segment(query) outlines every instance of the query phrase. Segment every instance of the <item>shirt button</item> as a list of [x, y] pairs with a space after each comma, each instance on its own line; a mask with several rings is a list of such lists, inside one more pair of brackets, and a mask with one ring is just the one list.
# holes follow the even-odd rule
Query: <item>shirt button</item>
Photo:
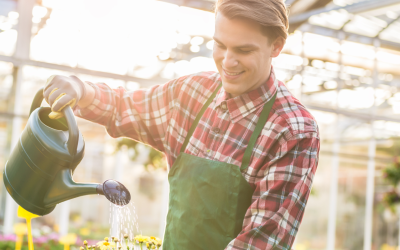
[[224, 112], [225, 111], [228, 109], [227, 106], [226, 102], [225, 101], [221, 103], [221, 108]]
[[220, 134], [220, 129], [218, 128], [214, 128], [213, 131], [218, 134], [219, 132]]

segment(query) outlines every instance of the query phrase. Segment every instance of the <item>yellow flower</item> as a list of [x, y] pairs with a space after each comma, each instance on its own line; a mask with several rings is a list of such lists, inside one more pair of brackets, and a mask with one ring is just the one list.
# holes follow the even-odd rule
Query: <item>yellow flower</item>
[[106, 241], [101, 241], [97, 243], [97, 247], [98, 247], [102, 250], [106, 250], [111, 247], [111, 248], [115, 247], [115, 244], [112, 242], [110, 243]]
[[162, 240], [159, 238], [155, 237], [151, 237], [151, 239], [152, 239], [154, 243], [153, 244], [158, 246], [159, 248], [162, 244]]
[[162, 239], [158, 238], [157, 239], [157, 245], [161, 245], [160, 246], [162, 245]]
[[108, 242], [110, 240], [108, 239], [110, 238], [106, 237], [105, 236], [104, 241]]
[[134, 237], [134, 240], [139, 242], [140, 243], [141, 243], [149, 241], [150, 238], [148, 236], [136, 235], [138, 236]]
[[86, 240], [85, 239], [83, 243], [86, 247], [87, 245], [88, 244]]

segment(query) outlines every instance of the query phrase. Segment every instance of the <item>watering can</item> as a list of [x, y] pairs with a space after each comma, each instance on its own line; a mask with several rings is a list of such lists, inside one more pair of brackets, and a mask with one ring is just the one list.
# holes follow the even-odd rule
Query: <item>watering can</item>
[[121, 206], [128, 204], [131, 198], [130, 193], [123, 184], [113, 180], [107, 180], [103, 184], [91, 183], [77, 183], [73, 181], [72, 175], [77, 166], [83, 158], [85, 145], [83, 137], [78, 128], [72, 109], [68, 106], [62, 110], [64, 117], [52, 120], [48, 116], [51, 111], [50, 107], [40, 107], [43, 100], [43, 89], [40, 89], [36, 94], [31, 106], [30, 115], [26, 126], [21, 135], [6, 164], [3, 175], [3, 180], [8, 192], [17, 203], [26, 210], [36, 215], [45, 215], [50, 213], [58, 203], [84, 195], [95, 194], [103, 195], [114, 204]]

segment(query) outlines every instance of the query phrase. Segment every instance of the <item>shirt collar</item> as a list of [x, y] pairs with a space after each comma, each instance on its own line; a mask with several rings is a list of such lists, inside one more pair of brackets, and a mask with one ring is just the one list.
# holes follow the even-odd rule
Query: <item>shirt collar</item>
[[262, 85], [256, 89], [233, 98], [230, 98], [230, 95], [222, 87], [216, 97], [216, 102], [214, 108], [215, 109], [221, 106], [221, 105], [225, 101], [227, 106], [231, 120], [234, 123], [239, 121], [257, 109], [262, 108], [265, 103], [271, 99], [277, 90], [278, 84], [278, 80], [276, 79], [274, 71], [271, 65], [271, 71], [270, 76], [266, 83]]

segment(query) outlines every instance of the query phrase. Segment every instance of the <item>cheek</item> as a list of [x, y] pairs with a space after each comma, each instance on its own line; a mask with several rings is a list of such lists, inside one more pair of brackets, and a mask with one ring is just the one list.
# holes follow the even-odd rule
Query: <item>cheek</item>
[[219, 51], [217, 50], [219, 49], [214, 49], [213, 51], [213, 55], [214, 61], [217, 61], [215, 62], [223, 60], [223, 54]]

